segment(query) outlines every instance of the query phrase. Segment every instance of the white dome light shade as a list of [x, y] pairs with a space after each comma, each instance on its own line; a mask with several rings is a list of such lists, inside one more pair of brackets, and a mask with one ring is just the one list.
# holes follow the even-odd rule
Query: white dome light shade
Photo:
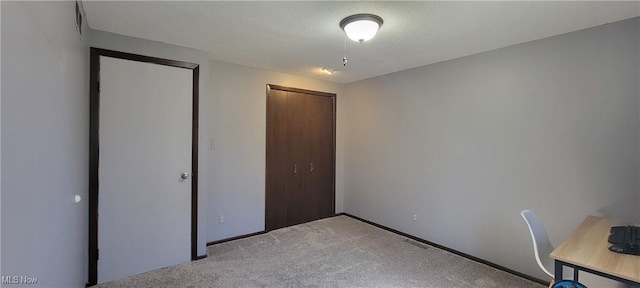
[[377, 23], [369, 20], [361, 20], [359, 21], [351, 22], [344, 27], [344, 30], [349, 38], [355, 41], [363, 42], [368, 40], [374, 37], [379, 27]]
[[340, 26], [345, 32], [348, 37], [353, 40], [361, 43], [370, 39], [374, 37], [384, 21], [378, 16], [370, 14], [357, 14], [345, 18], [340, 22]]

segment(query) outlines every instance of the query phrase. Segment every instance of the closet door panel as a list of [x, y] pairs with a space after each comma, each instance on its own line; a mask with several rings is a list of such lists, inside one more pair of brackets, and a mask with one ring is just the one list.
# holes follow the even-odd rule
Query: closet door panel
[[266, 143], [267, 147], [266, 160], [266, 199], [265, 214], [266, 222], [265, 229], [268, 231], [288, 226], [287, 219], [287, 184], [291, 175], [288, 153], [289, 140], [288, 135], [289, 124], [288, 117], [288, 109], [287, 92], [278, 90], [271, 89], [267, 98], [267, 134]]
[[317, 200], [318, 213], [317, 218], [323, 218], [335, 215], [334, 200], [335, 159], [334, 150], [335, 137], [334, 130], [334, 104], [335, 98], [329, 97], [315, 97], [317, 102], [315, 106], [317, 113], [314, 113], [314, 125], [316, 133], [314, 133], [313, 141], [315, 142], [314, 147], [314, 170], [312, 174], [314, 179], [313, 184], [318, 191]]
[[309, 125], [308, 134], [309, 152], [308, 177], [309, 191], [312, 195], [314, 205], [311, 210], [314, 220], [334, 215], [334, 193], [333, 189], [334, 185], [333, 181], [334, 177], [334, 157], [333, 153], [334, 147], [334, 129], [333, 104], [334, 98], [330, 97], [316, 96], [310, 96], [309, 105], [311, 107], [309, 115]]
[[301, 93], [293, 92], [288, 92], [288, 122], [289, 126], [288, 143], [288, 152], [291, 170], [293, 172], [288, 181], [289, 185], [287, 201], [287, 206], [288, 224], [293, 225], [310, 221], [311, 217], [309, 213], [310, 207], [313, 203], [309, 196], [305, 164], [308, 160], [309, 156], [309, 140], [307, 136], [308, 131], [308, 127], [309, 97]]

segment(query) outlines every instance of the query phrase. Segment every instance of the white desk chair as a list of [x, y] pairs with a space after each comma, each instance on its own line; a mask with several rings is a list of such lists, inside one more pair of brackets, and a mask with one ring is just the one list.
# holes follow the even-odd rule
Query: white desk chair
[[[533, 244], [535, 257], [538, 264], [542, 271], [549, 275], [552, 279], [549, 286], [551, 288], [554, 284], [554, 260], [549, 257], [554, 248], [550, 242], [546, 231], [543, 225], [536, 215], [531, 210], [522, 210], [520, 214], [527, 224], [530, 232]], [[593, 275], [585, 272], [580, 274], [580, 278], [579, 281], [588, 287], [599, 288], [603, 287], [612, 288], [618, 288], [629, 287], [622, 283]], [[572, 275], [567, 270], [562, 273]], [[568, 270], [571, 271], [570, 268], [564, 267]]]
[[544, 227], [536, 215], [531, 210], [522, 210], [520, 214], [527, 224], [530, 232], [533, 243], [534, 252], [538, 266], [540, 267], [542, 271], [549, 275], [552, 279], [549, 287], [552, 287], [554, 283], [554, 264], [554, 260], [549, 257], [554, 248], [550, 242], [548, 236]]

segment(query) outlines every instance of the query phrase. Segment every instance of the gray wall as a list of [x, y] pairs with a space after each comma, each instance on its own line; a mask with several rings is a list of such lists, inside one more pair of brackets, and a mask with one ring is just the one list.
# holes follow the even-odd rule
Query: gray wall
[[[209, 196], [208, 201], [209, 217], [208, 242], [264, 230], [265, 218], [265, 177], [266, 127], [266, 84], [272, 84], [333, 93], [337, 94], [337, 133], [336, 193], [336, 212], [342, 212], [343, 186], [343, 128], [342, 89], [343, 85], [329, 82], [216, 61], [211, 61], [210, 65], [211, 73], [210, 134], [217, 147], [211, 151], [209, 161], [210, 169]], [[224, 215], [225, 224], [217, 223], [220, 214]]]
[[[344, 208], [346, 212], [543, 279], [547, 278], [536, 265], [527, 228], [518, 212], [527, 207], [536, 212], [546, 226], [553, 244], [557, 245], [589, 214], [640, 220], [639, 153], [639, 70], [640, 64], [639, 19], [624, 21], [391, 74], [346, 85], [340, 107], [345, 110]], [[418, 215], [418, 223], [412, 221], [412, 212]]]
[[[1, 154], [2, 178], [1, 188], [2, 276], [25, 276], [38, 278], [38, 287], [84, 287], [86, 276], [87, 242], [88, 130], [89, 126], [88, 79], [89, 72], [87, 47], [80, 39], [75, 29], [75, 2], [11, 2], [1, 1], [1, 58], [2, 96], [1, 119], [2, 149]], [[76, 193], [84, 198], [78, 205], [73, 202]]]
[[177, 46], [164, 43], [137, 38], [96, 30], [90, 30], [89, 46], [94, 47], [167, 59], [195, 63], [200, 65], [199, 72], [199, 84], [200, 88], [199, 93], [200, 98], [199, 107], [199, 160], [198, 167], [199, 171], [198, 188], [198, 255], [206, 255], [207, 216], [208, 210], [207, 204], [208, 170], [208, 152], [207, 145], [209, 136], [208, 133], [208, 118], [211, 112], [209, 108], [210, 91], [209, 90], [209, 62], [207, 52], [194, 49]]

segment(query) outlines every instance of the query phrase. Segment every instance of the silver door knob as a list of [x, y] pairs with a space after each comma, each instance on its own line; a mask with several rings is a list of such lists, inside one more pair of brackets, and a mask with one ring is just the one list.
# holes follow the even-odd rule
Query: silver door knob
[[189, 174], [188, 172], [184, 172], [181, 174], [181, 178], [183, 179], [187, 179], [189, 178]]

